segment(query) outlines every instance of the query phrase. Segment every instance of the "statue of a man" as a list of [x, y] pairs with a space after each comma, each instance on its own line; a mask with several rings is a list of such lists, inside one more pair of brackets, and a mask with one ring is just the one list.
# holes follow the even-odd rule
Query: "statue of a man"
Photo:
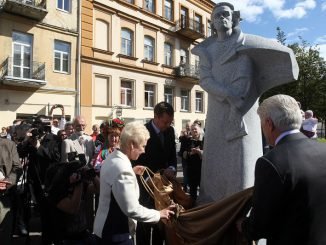
[[293, 53], [290, 49], [274, 41], [257, 36], [245, 34], [239, 29], [240, 11], [235, 11], [232, 4], [226, 2], [216, 3], [211, 16], [212, 25], [215, 34], [196, 46], [191, 52], [200, 57], [200, 84], [208, 93], [208, 106], [206, 124], [205, 144], [203, 156], [201, 190], [200, 195], [203, 200], [217, 200], [253, 185], [254, 177], [254, 167], [256, 159], [262, 155], [262, 139], [259, 119], [256, 110], [258, 106], [258, 99], [261, 94], [271, 87], [292, 81], [298, 76], [298, 68]]

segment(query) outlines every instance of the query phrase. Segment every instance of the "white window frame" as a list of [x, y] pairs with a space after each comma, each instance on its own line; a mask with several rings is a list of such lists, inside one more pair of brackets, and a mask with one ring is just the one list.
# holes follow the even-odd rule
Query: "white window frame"
[[[204, 93], [200, 91], [196, 91], [195, 96], [195, 112], [203, 112], [204, 108], [203, 104], [204, 100]], [[198, 96], [199, 95], [201, 96]]]
[[145, 108], [154, 108], [154, 107], [156, 103], [155, 98], [156, 100], [156, 88], [155, 84], [149, 83], [145, 83], [144, 86], [144, 104]]
[[[13, 32], [12, 36], [13, 40], [12, 45], [12, 53], [13, 51], [12, 58], [12, 74], [14, 77], [23, 78], [31, 78], [32, 74], [33, 64], [32, 58], [33, 42], [33, 37], [30, 35], [25, 33], [17, 32]], [[15, 59], [15, 54], [18, 54], [20, 56], [19, 59]], [[18, 74], [14, 71], [19, 71]], [[15, 51], [19, 51], [20, 52], [15, 53]]]
[[[180, 49], [180, 62], [182, 61], [183, 64], [188, 64], [188, 53], [186, 49]], [[184, 58], [181, 58], [182, 57]]]
[[[121, 31], [121, 54], [128, 56], [133, 57], [133, 31], [129, 29], [125, 28], [122, 28]], [[123, 33], [124, 31], [130, 35], [130, 38], [123, 37]]]
[[149, 36], [145, 36], [144, 39], [144, 59], [149, 61], [154, 62], [155, 58], [155, 39]]
[[155, 5], [155, 0], [144, 0], [144, 6], [145, 4], [144, 8], [148, 11], [152, 13], [155, 13], [156, 6]]
[[209, 19], [207, 22], [207, 37], [213, 36], [212, 35], [212, 29], [211, 22]]
[[[125, 79], [121, 79], [120, 84], [120, 103], [122, 106], [129, 107], [133, 107], [134, 105], [134, 81], [132, 80]], [[124, 81], [126, 83], [130, 83], [131, 86], [126, 87], [128, 86], [123, 87], [123, 85]], [[123, 99], [123, 94], [124, 96], [124, 101], [122, 101]], [[130, 101], [130, 104], [128, 104], [128, 101]]]
[[[169, 20], [172, 21], [173, 19], [173, 0], [164, 0], [164, 17]], [[167, 3], [171, 4], [170, 5], [170, 7], [169, 7]]]
[[[190, 91], [186, 89], [182, 89], [180, 90], [181, 106], [181, 111], [185, 112], [189, 112], [190, 110]], [[183, 95], [184, 91], [187, 95]]]
[[[72, 4], [71, 0], [57, 0], [57, 9], [58, 9], [65, 12], [70, 13], [72, 8], [71, 4]], [[68, 7], [66, 9], [65, 7], [65, 3], [67, 3]], [[60, 8], [59, 4], [61, 1], [62, 5]]]
[[[69, 73], [70, 71], [71, 50], [71, 44], [67, 42], [58, 40], [54, 40], [54, 71], [56, 72], [65, 73]], [[60, 44], [66, 46], [67, 49], [68, 47], [68, 51], [60, 50], [56, 49], [56, 44]], [[58, 59], [56, 55], [60, 55], [59, 56], [60, 67], [58, 71], [56, 68], [56, 60]], [[64, 70], [64, 62], [66, 59], [67, 65], [66, 70]]]
[[194, 23], [195, 31], [200, 32], [198, 33], [202, 33], [202, 16], [198, 14], [195, 14], [195, 18]]
[[[170, 66], [172, 66], [173, 50], [173, 46], [169, 43], [165, 42], [164, 45], [164, 64]], [[167, 50], [167, 48], [168, 47], [171, 49]]]
[[[174, 107], [174, 88], [169, 86], [165, 86], [164, 89], [164, 101], [170, 104]], [[167, 93], [166, 89], [167, 91], [167, 89], [171, 89], [171, 93]]]

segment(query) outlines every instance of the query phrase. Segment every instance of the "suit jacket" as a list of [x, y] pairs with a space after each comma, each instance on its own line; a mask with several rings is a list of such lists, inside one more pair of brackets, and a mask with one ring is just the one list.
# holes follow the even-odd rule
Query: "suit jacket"
[[[94, 155], [95, 151], [95, 146], [91, 136], [85, 135], [80, 136], [74, 133], [67, 139], [66, 139], [62, 142], [61, 157], [61, 161], [64, 162], [68, 162], [68, 153], [72, 152], [76, 152], [78, 154], [85, 154], [86, 161], [89, 165], [90, 164]], [[82, 146], [79, 141], [79, 140], [83, 141]]]
[[176, 170], [177, 164], [176, 149], [174, 128], [170, 126], [167, 130], [164, 131], [164, 145], [162, 145], [161, 141], [158, 135], [152, 125], [152, 120], [145, 125], [148, 130], [150, 134], [150, 137], [148, 141], [145, 149], [145, 153], [144, 153], [137, 159], [136, 163], [142, 165], [149, 167], [154, 173], [162, 169], [166, 169], [170, 166], [174, 167]]
[[18, 180], [22, 173], [22, 168], [17, 150], [16, 146], [14, 142], [7, 139], [0, 138], [0, 170], [6, 179], [7, 178], [12, 184], [16, 184]]
[[[159, 211], [148, 209], [139, 204], [139, 188], [137, 180], [130, 161], [127, 156], [118, 150], [114, 150], [104, 162], [101, 169], [100, 180], [100, 191], [99, 204], [94, 223], [94, 233], [99, 237], [106, 239], [107, 235], [109, 234], [114, 241], [113, 235], [118, 237], [135, 229], [135, 220], [143, 222], [158, 222], [160, 219], [160, 215]], [[129, 220], [130, 227], [128, 227], [128, 217], [134, 220]]]
[[326, 145], [313, 140], [309, 139], [300, 133], [295, 133], [284, 137], [272, 150], [262, 157], [257, 160], [255, 171], [255, 182], [253, 198], [253, 207], [251, 212], [249, 218], [244, 221], [242, 227], [248, 238], [255, 240], [266, 237], [268, 245], [286, 245], [290, 244], [303, 245], [319, 245], [326, 244]]

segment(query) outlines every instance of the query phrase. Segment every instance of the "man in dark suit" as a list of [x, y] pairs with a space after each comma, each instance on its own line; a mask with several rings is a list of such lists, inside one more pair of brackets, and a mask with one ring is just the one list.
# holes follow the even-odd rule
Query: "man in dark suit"
[[2, 245], [9, 245], [13, 243], [11, 239], [13, 224], [13, 218], [11, 210], [12, 204], [12, 199], [15, 191], [15, 187], [18, 180], [22, 173], [22, 168], [16, 146], [14, 142], [7, 139], [0, 138], [0, 240]]
[[290, 244], [303, 245], [310, 244], [319, 245], [326, 244], [326, 149], [326, 145], [310, 139], [299, 132], [302, 119], [300, 109], [295, 99], [286, 95], [275, 95], [265, 100], [259, 107], [257, 111], [260, 117], [263, 132], [269, 144], [274, 148], [256, 161], [254, 192], [252, 202], [252, 209], [249, 217], [238, 221], [237, 226], [240, 231], [242, 230], [249, 240], [257, 240], [266, 237], [268, 245], [286, 245]]
[[[154, 107], [154, 119], [151, 120], [145, 125], [149, 132], [150, 136], [145, 149], [145, 153], [143, 154], [137, 159], [136, 164], [147, 166], [154, 172], [163, 170], [164, 174], [168, 176], [175, 176], [177, 164], [176, 151], [174, 127], [170, 126], [174, 118], [174, 109], [169, 103], [161, 102]], [[153, 244], [158, 245], [163, 244], [164, 236], [162, 236], [157, 224], [139, 223], [137, 227], [137, 245], [149, 245], [151, 239]], [[148, 194], [141, 183], [140, 186], [140, 203], [148, 208], [155, 208], [153, 199]], [[152, 240], [151, 237], [151, 229], [153, 229], [152, 236]]]

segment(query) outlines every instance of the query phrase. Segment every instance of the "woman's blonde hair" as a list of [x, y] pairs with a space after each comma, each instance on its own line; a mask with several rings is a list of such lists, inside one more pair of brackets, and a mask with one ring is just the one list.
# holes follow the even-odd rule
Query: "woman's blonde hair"
[[150, 135], [147, 129], [142, 123], [138, 121], [134, 121], [134, 122], [127, 123], [123, 130], [122, 131], [120, 138], [120, 145], [121, 149], [127, 149], [130, 143], [135, 144], [135, 146], [138, 146], [149, 139]]

